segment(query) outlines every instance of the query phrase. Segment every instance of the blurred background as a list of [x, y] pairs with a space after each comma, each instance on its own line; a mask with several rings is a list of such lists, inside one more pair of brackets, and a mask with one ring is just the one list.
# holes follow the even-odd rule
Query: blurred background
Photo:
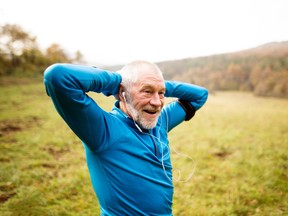
[[[54, 0], [41, 2], [34, 0], [19, 1], [15, 0], [3, 1], [0, 6], [0, 76], [7, 75], [19, 75], [23, 76], [41, 74], [47, 66], [56, 62], [68, 62], [84, 64], [115, 70], [127, 63], [134, 60], [148, 60], [159, 64], [167, 79], [173, 79], [186, 80], [207, 86], [210, 90], [243, 90], [253, 91], [258, 95], [264, 95], [287, 96], [287, 87], [283, 84], [287, 82], [287, 50], [288, 30], [287, 26], [288, 15], [285, 10], [288, 6], [288, 2], [284, 0], [253, 0], [248, 2], [239, 0], [199, 1], [170, 1], [158, 0], [136, 1], [128, 0], [118, 1], [114, 0], [102, 1], [84, 0], [58, 1]], [[282, 79], [282, 83], [274, 83]], [[260, 80], [265, 82], [260, 84]]]
[[[63, 62], [95, 66], [114, 71], [133, 60], [146, 60], [154, 62], [162, 69], [165, 79], [172, 79], [201, 85], [209, 89], [209, 98], [205, 105], [190, 122], [185, 123], [170, 133], [170, 140], [177, 150], [193, 158], [193, 162], [171, 155], [174, 168], [183, 168], [183, 176], [196, 168], [192, 180], [182, 183], [175, 183], [173, 211], [176, 216], [199, 215], [258, 215], [288, 215], [288, 159], [287, 155], [288, 149], [288, 27], [288, 1], [284, 0], [144, 0], [80, 0], [51, 0], [47, 1], [31, 0], [2, 0], [0, 4], [0, 216], [73, 215], [99, 215], [99, 207], [89, 179], [83, 148], [79, 140], [59, 117], [45, 91], [43, 83], [43, 72], [50, 65], [57, 62]], [[98, 94], [88, 93], [103, 109], [110, 110], [114, 102], [112, 97], [108, 98]]]

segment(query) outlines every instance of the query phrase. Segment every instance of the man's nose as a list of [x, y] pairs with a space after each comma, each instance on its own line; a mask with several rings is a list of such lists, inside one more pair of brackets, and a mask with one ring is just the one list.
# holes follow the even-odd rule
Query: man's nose
[[150, 104], [154, 106], [161, 106], [162, 103], [160, 97], [156, 92], [155, 94], [153, 94], [152, 98], [151, 96]]

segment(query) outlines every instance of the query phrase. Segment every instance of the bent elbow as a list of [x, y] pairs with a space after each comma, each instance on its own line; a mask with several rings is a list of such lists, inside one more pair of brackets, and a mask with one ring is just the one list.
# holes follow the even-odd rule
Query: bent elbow
[[203, 91], [203, 96], [202, 96], [204, 103], [203, 104], [207, 101], [209, 93], [208, 89], [204, 88]]
[[209, 92], [208, 91], [206, 88], [203, 88], [203, 92], [200, 101], [199, 99], [200, 103], [200, 107], [199, 108], [203, 106], [206, 102], [207, 101]]
[[202, 88], [201, 91], [202, 91], [199, 95], [198, 99], [196, 101], [192, 102], [192, 103], [196, 110], [199, 110], [206, 102], [208, 98], [208, 90], [206, 88], [200, 87]]
[[57, 88], [61, 87], [65, 82], [68, 76], [67, 64], [61, 63], [57, 63], [48, 67], [44, 72], [44, 83], [48, 83], [53, 86]]
[[64, 68], [65, 70], [64, 64], [58, 63], [57, 63], [48, 67], [44, 72], [44, 83], [46, 90], [47, 95], [50, 96], [50, 91], [51, 93], [52, 89], [59, 89], [63, 88], [63, 83], [65, 71]]
[[61, 63], [56, 63], [54, 64], [53, 64], [47, 68], [44, 72], [44, 80], [50, 81], [51, 82], [60, 78], [61, 76], [61, 71], [63, 71], [63, 64]]

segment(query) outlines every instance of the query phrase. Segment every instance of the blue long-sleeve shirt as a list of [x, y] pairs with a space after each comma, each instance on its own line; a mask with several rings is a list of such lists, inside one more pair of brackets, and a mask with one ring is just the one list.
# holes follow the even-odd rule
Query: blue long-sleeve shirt
[[[158, 121], [156, 127], [150, 130], [139, 130], [132, 119], [119, 109], [119, 104], [117, 100], [114, 107], [110, 112], [105, 111], [90, 97], [86, 93], [90, 91], [110, 95], [117, 95], [122, 78], [119, 74], [91, 67], [67, 64], [55, 64], [46, 69], [44, 76], [44, 82], [47, 93], [51, 98], [58, 112], [73, 131], [83, 142], [86, 154], [87, 163], [93, 187], [95, 191], [100, 205], [101, 215], [172, 215], [172, 198], [173, 194], [172, 169], [169, 152], [167, 133], [176, 126], [185, 120], [186, 113], [178, 102], [172, 102], [164, 106]], [[173, 97], [189, 101], [197, 111], [206, 102], [208, 94], [206, 89], [195, 85], [170, 81], [165, 81], [165, 97]]]

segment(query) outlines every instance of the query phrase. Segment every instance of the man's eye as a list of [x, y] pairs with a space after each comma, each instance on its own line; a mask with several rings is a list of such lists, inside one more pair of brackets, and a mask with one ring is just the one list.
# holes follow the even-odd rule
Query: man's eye
[[160, 94], [159, 92], [159, 97], [161, 98], [165, 98], [164, 97], [165, 92], [161, 92]]

